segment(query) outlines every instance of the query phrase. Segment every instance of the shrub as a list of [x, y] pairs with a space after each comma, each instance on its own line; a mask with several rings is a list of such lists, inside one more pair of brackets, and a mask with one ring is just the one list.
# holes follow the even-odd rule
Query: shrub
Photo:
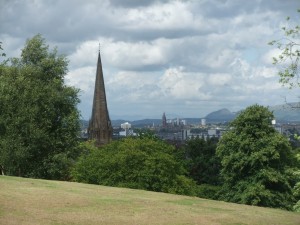
[[175, 150], [173, 146], [169, 145], [162, 141], [151, 138], [144, 137], [142, 138], [128, 138], [116, 141], [99, 148], [94, 147], [90, 142], [84, 143], [81, 148], [86, 152], [81, 156], [76, 164], [72, 174], [75, 181], [112, 186], [133, 188], [161, 192], [173, 193], [191, 195], [195, 195], [195, 182], [183, 176], [186, 172], [182, 165], [175, 160], [173, 153]]

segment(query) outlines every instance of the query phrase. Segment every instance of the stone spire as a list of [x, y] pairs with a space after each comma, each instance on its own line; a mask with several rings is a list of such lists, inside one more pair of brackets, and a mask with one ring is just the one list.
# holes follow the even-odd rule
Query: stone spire
[[95, 139], [97, 146], [101, 146], [111, 142], [112, 138], [112, 131], [113, 131], [108, 111], [106, 99], [105, 87], [100, 54], [100, 48], [99, 50], [98, 59], [94, 93], [93, 106], [92, 111], [92, 115], [89, 124], [88, 132], [90, 140]]

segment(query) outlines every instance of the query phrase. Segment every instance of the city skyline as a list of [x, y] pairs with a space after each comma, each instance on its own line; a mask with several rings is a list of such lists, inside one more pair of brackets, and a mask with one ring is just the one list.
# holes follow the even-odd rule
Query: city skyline
[[268, 46], [268, 42], [282, 37], [281, 27], [287, 25], [285, 19], [289, 15], [292, 21], [299, 21], [299, 4], [296, 0], [279, 1], [257, 0], [249, 2], [235, 0], [191, 1], [136, 1], [128, 0], [76, 1], [76, 5], [62, 0], [50, 1], [35, 0], [23, 1], [13, 1], [0, 0], [0, 16], [1, 20], [0, 39], [7, 57], [18, 57], [27, 39], [38, 33], [42, 34], [51, 48], [57, 46], [59, 53], [65, 54], [70, 61], [69, 72], [66, 77], [66, 83], [81, 89], [79, 109], [84, 119], [88, 120], [91, 116], [98, 47], [101, 43], [101, 53], [108, 109], [111, 119], [127, 119], [160, 118], [163, 112], [170, 112], [176, 117], [202, 118], [211, 112], [227, 107], [233, 113], [256, 103], [263, 105], [276, 105], [299, 101], [299, 87], [291, 90], [278, 83], [277, 69], [272, 63], [272, 56], [279, 53], [272, 47]]

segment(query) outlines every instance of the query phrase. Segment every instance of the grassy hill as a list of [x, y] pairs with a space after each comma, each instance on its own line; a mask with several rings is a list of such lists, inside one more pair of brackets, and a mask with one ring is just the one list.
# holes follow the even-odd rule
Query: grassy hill
[[75, 183], [21, 178], [14, 177], [0, 176], [0, 224], [10, 225], [11, 224], [20, 224], [24, 225], [31, 224], [105, 224], [194, 224], [217, 225], [243, 225], [247, 224], [256, 225], [295, 225], [300, 224], [300, 214], [281, 210], [226, 203], [224, 202], [214, 201], [191, 197], [127, 189]]

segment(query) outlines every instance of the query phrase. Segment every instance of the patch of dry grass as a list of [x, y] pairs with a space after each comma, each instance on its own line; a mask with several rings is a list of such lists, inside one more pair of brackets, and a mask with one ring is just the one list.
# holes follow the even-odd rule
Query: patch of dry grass
[[207, 200], [198, 198], [120, 188], [116, 188], [101, 186], [76, 183], [19, 178], [15, 177], [0, 176], [0, 224], [4, 224], [8, 225], [15, 224], [49, 224], [53, 225], [62, 224], [140, 224], [194, 224], [217, 225], [269, 225], [295, 225], [300, 224], [300, 214], [281, 210], [226, 203], [224, 202]]

